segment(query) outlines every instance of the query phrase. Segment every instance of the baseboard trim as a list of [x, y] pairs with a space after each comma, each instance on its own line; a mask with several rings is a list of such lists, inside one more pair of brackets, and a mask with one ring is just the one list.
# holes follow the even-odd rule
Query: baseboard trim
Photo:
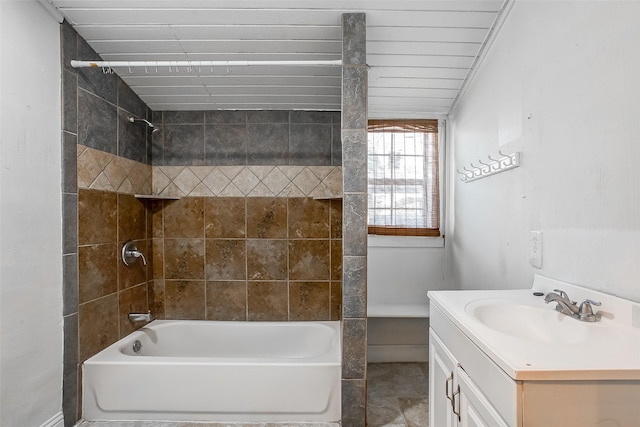
[[367, 361], [371, 363], [394, 362], [428, 362], [428, 345], [369, 345], [367, 349]]
[[59, 412], [51, 418], [43, 423], [40, 427], [63, 427], [64, 423], [64, 417], [62, 412]]

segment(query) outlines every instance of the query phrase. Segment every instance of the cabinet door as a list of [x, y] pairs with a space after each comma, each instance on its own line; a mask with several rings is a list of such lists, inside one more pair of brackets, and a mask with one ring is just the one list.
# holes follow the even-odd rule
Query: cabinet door
[[471, 379], [461, 367], [458, 367], [455, 374], [457, 383], [454, 397], [455, 405], [454, 411], [460, 414], [460, 427], [509, 427]]
[[459, 418], [454, 414], [452, 409], [453, 389], [453, 379], [456, 368], [456, 363], [454, 358], [434, 332], [430, 329], [429, 347], [429, 425], [440, 427], [455, 427]]

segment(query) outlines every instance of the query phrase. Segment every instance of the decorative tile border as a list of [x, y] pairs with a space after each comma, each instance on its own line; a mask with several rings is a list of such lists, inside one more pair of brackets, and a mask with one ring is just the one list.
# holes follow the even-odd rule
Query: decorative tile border
[[128, 194], [150, 194], [152, 189], [152, 167], [146, 164], [78, 144], [77, 153], [77, 164], [78, 188], [102, 190]]
[[329, 198], [342, 196], [342, 167], [336, 166], [151, 166], [78, 144], [78, 187], [130, 194], [150, 194], [175, 197], [309, 197]]
[[158, 166], [153, 166], [153, 173], [152, 184], [154, 194], [165, 196], [232, 197], [338, 197], [342, 195], [342, 167], [330, 166]]

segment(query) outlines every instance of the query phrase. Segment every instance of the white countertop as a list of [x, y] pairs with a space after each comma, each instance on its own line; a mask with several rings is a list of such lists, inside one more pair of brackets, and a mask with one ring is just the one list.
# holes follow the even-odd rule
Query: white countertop
[[[428, 293], [431, 303], [513, 379], [524, 380], [640, 380], [640, 328], [633, 327], [632, 323], [638, 324], [640, 320], [635, 318], [640, 312], [640, 304], [588, 289], [542, 277], [537, 275], [532, 289], [520, 290], [457, 291], [433, 291]], [[566, 342], [530, 340], [503, 333], [484, 325], [468, 312], [467, 306], [483, 300], [535, 307], [550, 311], [549, 316], [557, 316], [558, 328], [566, 327], [572, 333], [576, 329], [580, 333], [572, 336]], [[555, 311], [555, 303], [545, 304], [543, 296], [534, 296], [532, 292], [538, 290], [546, 293], [556, 288], [565, 290], [571, 299], [581, 301], [584, 297], [603, 302], [601, 307], [594, 307], [594, 311], [600, 310], [601, 320], [597, 322], [582, 322]]]

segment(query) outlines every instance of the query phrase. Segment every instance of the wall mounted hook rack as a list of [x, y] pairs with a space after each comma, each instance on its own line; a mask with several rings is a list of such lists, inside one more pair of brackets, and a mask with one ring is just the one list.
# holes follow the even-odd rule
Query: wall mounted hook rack
[[499, 151], [499, 157], [494, 159], [491, 155], [487, 156], [489, 163], [479, 159], [480, 166], [476, 166], [474, 163], [470, 163], [470, 167], [464, 166], [461, 168], [464, 170], [457, 169], [461, 182], [470, 182], [503, 172], [520, 166], [521, 156], [521, 152], [515, 152], [511, 154], [505, 154]]

